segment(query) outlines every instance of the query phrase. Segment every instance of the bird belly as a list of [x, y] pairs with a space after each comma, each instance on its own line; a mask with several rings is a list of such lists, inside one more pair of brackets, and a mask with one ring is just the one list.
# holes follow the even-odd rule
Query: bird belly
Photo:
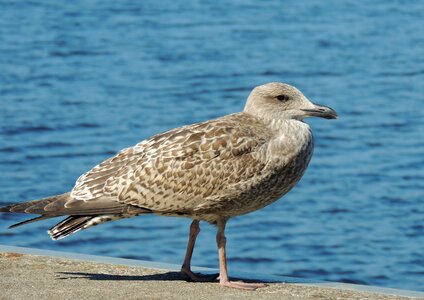
[[306, 170], [312, 156], [313, 148], [312, 138], [301, 151], [288, 162], [282, 165], [275, 166], [271, 169], [265, 170], [264, 174], [254, 183], [249, 186], [239, 186], [240, 193], [233, 197], [222, 200], [218, 211], [214, 211], [217, 215], [222, 216], [229, 217], [246, 214], [262, 208], [274, 202], [283, 196], [291, 190], [301, 178]]

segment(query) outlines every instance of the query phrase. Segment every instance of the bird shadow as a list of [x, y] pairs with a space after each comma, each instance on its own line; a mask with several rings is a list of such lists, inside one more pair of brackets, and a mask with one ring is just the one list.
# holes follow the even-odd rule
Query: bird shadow
[[[186, 281], [190, 282], [191, 280], [180, 272], [168, 271], [170, 272], [156, 274], [142, 275], [122, 275], [112, 274], [98, 273], [76, 272], [55, 272], [61, 276], [56, 278], [60, 280], [67, 279], [83, 279], [103, 281], [105, 280], [122, 281]], [[218, 274], [204, 274], [205, 276], [203, 282], [217, 282]]]
[[[102, 281], [180, 281], [193, 282], [190, 278], [184, 275], [180, 272], [173, 271], [169, 271], [164, 273], [144, 275], [123, 275], [111, 274], [99, 273], [77, 272], [55, 272], [59, 275], [56, 279], [62, 280], [69, 279], [84, 279]], [[196, 275], [202, 276], [202, 282], [206, 283], [210, 283], [219, 282], [218, 278], [219, 274], [212, 273], [208, 273], [202, 274], [196, 273]], [[264, 279], [258, 280], [247, 279], [242, 277], [233, 277], [232, 275], [231, 280], [241, 280], [245, 282], [270, 283], [274, 283], [279, 282], [274, 280], [268, 280]]]

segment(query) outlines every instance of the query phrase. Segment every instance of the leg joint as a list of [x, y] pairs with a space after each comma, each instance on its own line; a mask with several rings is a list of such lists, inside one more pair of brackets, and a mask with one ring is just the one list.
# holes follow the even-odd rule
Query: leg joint
[[194, 236], [197, 236], [200, 232], [200, 230], [199, 221], [195, 220], [191, 223], [190, 228], [190, 234]]

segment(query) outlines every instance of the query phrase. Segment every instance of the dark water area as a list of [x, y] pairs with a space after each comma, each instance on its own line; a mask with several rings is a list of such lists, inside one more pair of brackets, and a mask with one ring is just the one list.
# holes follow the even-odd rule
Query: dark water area
[[[269, 81], [283, 81], [297, 86], [311, 100], [333, 107], [341, 114], [338, 121], [309, 120], [316, 138], [315, 153], [309, 168], [298, 186], [281, 200], [257, 212], [231, 220], [227, 228], [229, 269], [296, 276], [418, 290], [424, 291], [424, 54], [424, 1], [418, 1], [221, 1], [217, 3], [162, 1], [1, 1], [0, 30], [0, 204], [34, 199], [71, 190], [78, 176], [119, 150], [167, 129], [240, 111], [252, 87]], [[40, 222], [12, 230], [5, 229], [13, 223], [22, 220], [22, 216], [0, 214], [0, 244], [4, 244], [175, 263], [183, 262], [190, 220], [150, 216], [113, 222], [84, 231], [57, 242], [51, 241], [45, 231], [58, 220]], [[218, 267], [214, 228], [204, 223], [193, 257], [193, 265]]]

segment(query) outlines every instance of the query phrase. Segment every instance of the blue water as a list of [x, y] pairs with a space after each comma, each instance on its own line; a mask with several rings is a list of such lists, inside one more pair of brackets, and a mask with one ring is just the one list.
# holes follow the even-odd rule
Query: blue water
[[[282, 81], [298, 86], [311, 100], [333, 107], [341, 116], [338, 121], [309, 120], [316, 137], [315, 153], [309, 168], [299, 185], [283, 199], [260, 211], [230, 220], [227, 231], [229, 270], [243, 270], [419, 290], [424, 290], [424, 109], [424, 1], [223, 1], [208, 4], [196, 1], [34, 1], [1, 1], [0, 25], [0, 199], [2, 204], [37, 198], [69, 191], [78, 176], [122, 148], [132, 145], [160, 131], [241, 110], [252, 87], [269, 81]], [[58, 242], [51, 241], [45, 231], [58, 220], [37, 223], [7, 231], [6, 226], [23, 219], [22, 216], [1, 214], [0, 243], [13, 245], [177, 263], [183, 260], [190, 220], [150, 216], [114, 222], [85, 231]], [[218, 267], [214, 228], [204, 223], [193, 259], [194, 266]]]

